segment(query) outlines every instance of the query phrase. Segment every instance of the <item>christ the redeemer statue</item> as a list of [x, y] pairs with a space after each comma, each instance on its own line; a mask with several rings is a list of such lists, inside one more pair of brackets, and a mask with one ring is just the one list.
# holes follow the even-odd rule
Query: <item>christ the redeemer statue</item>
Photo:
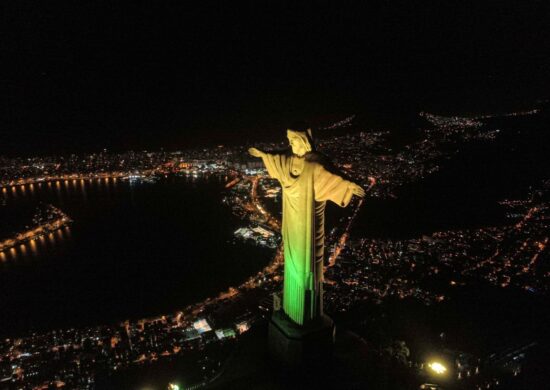
[[310, 129], [303, 131], [288, 129], [287, 134], [292, 152], [282, 153], [267, 153], [251, 147], [248, 152], [253, 156], [261, 157], [270, 177], [277, 179], [281, 184], [283, 191], [283, 207], [282, 232], [284, 251], [284, 274], [283, 307], [284, 312], [296, 325], [305, 326], [323, 315], [322, 297], [323, 285], [324, 231], [324, 218], [326, 201], [329, 200], [342, 207], [346, 207], [354, 195], [363, 197], [365, 192], [359, 185], [345, 179], [339, 175], [329, 171], [323, 161], [323, 155], [314, 151]]

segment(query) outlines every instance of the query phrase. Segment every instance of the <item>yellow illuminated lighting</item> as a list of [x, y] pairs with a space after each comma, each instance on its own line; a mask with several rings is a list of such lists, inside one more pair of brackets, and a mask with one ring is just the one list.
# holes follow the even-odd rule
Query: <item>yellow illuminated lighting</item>
[[32, 250], [33, 254], [36, 254], [37, 252], [37, 248], [36, 244], [35, 239], [31, 239], [30, 242], [31, 252]]
[[444, 374], [447, 370], [447, 369], [444, 365], [439, 362], [432, 362], [428, 364], [428, 367], [437, 374], [440, 375]]
[[180, 390], [180, 388], [177, 384], [173, 384], [171, 382], [168, 386], [168, 390]]
[[[287, 129], [287, 136], [294, 155], [265, 153], [253, 147], [248, 150], [253, 157], [260, 157], [270, 177], [278, 180], [283, 185], [283, 207], [282, 230], [284, 254], [283, 310], [294, 323], [301, 325], [322, 315], [322, 291], [323, 253], [315, 248], [324, 248], [324, 206], [326, 201], [331, 201], [345, 208], [350, 202], [353, 195], [364, 196], [364, 191], [360, 186], [326, 170], [319, 165], [311, 163], [303, 156], [313, 150], [310, 132], [298, 131]], [[252, 198], [255, 198], [255, 183], [252, 190]], [[261, 213], [266, 211], [262, 208], [257, 208]]]

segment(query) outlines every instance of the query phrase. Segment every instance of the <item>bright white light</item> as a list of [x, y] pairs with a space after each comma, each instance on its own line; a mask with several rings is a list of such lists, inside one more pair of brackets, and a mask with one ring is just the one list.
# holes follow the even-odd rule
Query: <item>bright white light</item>
[[428, 364], [428, 367], [435, 372], [435, 373], [440, 375], [445, 373], [447, 370], [447, 368], [442, 364], [438, 362], [432, 362]]

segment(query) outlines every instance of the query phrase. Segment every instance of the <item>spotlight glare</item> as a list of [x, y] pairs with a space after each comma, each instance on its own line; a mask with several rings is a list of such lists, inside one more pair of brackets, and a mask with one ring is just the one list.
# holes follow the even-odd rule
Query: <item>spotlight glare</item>
[[431, 370], [437, 374], [441, 375], [445, 373], [447, 370], [447, 368], [442, 364], [439, 362], [435, 361], [430, 363], [429, 362], [428, 366]]

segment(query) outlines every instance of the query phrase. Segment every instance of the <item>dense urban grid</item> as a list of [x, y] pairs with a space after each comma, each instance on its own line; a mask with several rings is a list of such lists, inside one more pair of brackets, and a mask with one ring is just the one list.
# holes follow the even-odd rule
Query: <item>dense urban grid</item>
[[[115, 372], [165, 359], [189, 359], [186, 388], [201, 388], [222, 374], [227, 352], [251, 326], [269, 316], [274, 296], [281, 289], [282, 261], [280, 230], [280, 188], [274, 180], [269, 179], [261, 163], [248, 157], [245, 146], [220, 146], [175, 152], [129, 152], [116, 154], [105, 151], [96, 154], [6, 159], [0, 158], [0, 190], [3, 197], [13, 196], [38, 187], [55, 185], [63, 181], [154, 180], [165, 175], [201, 176], [221, 173], [228, 178], [222, 207], [227, 207], [242, 220], [242, 226], [234, 232], [234, 239], [269, 248], [274, 258], [268, 266], [239, 285], [208, 299], [171, 314], [117, 324], [75, 329], [58, 329], [0, 340], [0, 387], [30, 389], [64, 388], [93, 389], [98, 375], [110, 375]], [[340, 222], [327, 231], [325, 306], [328, 313], [343, 313], [364, 302], [381, 303], [387, 298], [414, 299], [428, 306], [448, 299], [444, 289], [431, 287], [430, 279], [444, 275], [449, 288], [481, 280], [498, 287], [517, 286], [533, 294], [546, 294], [549, 288], [550, 268], [539, 260], [548, 253], [550, 184], [548, 179], [519, 199], [502, 199], [499, 204], [507, 210], [508, 224], [472, 229], [440, 231], [410, 239], [373, 238], [349, 233], [363, 203], [355, 200], [340, 216]], [[336, 167], [368, 189], [370, 198], [389, 199], [397, 197], [399, 188], [422, 179], [438, 171], [467, 143], [495, 140], [501, 130], [485, 124], [494, 115], [471, 118], [447, 117], [421, 112], [425, 124], [410, 143], [397, 147], [390, 142], [391, 131], [363, 129], [333, 136], [331, 131], [353, 126], [355, 115], [321, 128], [317, 137], [317, 149], [331, 156]], [[456, 378], [471, 388], [498, 385], [498, 375], [480, 373], [481, 357], [463, 356], [457, 360]], [[519, 374], [522, 354], [527, 346], [485, 361], [485, 367], [499, 366], [500, 372]], [[0, 260], [6, 261], [15, 245], [0, 247]], [[429, 369], [425, 361], [407, 363], [420, 373]], [[258, 147], [269, 150], [284, 148], [284, 144], [265, 144]], [[508, 116], [536, 115], [538, 110], [507, 114]]]

